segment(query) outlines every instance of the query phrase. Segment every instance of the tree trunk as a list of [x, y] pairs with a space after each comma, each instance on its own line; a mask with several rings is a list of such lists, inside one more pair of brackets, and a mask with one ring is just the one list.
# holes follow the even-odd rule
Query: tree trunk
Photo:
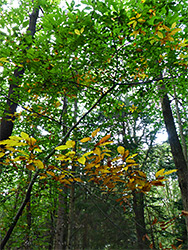
[[63, 193], [62, 191], [59, 195], [59, 203], [58, 210], [56, 227], [55, 238], [55, 245], [54, 250], [62, 250], [66, 249], [67, 243], [67, 199], [67, 192], [66, 187], [63, 187]]
[[138, 249], [141, 250], [149, 249], [149, 242], [146, 236], [146, 230], [144, 212], [144, 195], [143, 193], [139, 193], [133, 192], [133, 207], [135, 215], [135, 221], [136, 227], [137, 239]]
[[[161, 98], [162, 110], [165, 124], [168, 135], [168, 139], [170, 144], [171, 150], [176, 168], [177, 168], [178, 179], [182, 197], [183, 205], [184, 210], [188, 212], [188, 172], [187, 165], [179, 138], [178, 137], [172, 112], [169, 99], [167, 94], [163, 94], [165, 95]], [[187, 235], [187, 239], [188, 237], [188, 218], [186, 215], [185, 219], [186, 223]]]
[[178, 98], [176, 92], [176, 88], [174, 84], [173, 88], [174, 86], [174, 90], [175, 104], [177, 117], [178, 127], [179, 125], [179, 130], [181, 141], [183, 151], [185, 159], [187, 163], [187, 167], [188, 165], [187, 149], [187, 147], [185, 137], [183, 133], [182, 119], [181, 118], [179, 107], [178, 102]]
[[[17, 79], [12, 79], [17, 83], [11, 84], [10, 84], [7, 101], [6, 106], [0, 126], [0, 141], [3, 140], [8, 139], [11, 135], [13, 130], [13, 126], [15, 118], [15, 114], [18, 104], [19, 95], [18, 92], [19, 79], [22, 78], [22, 77], [24, 73], [24, 68], [20, 67], [18, 67], [14, 72], [14, 78], [16, 78]], [[33, 37], [36, 31], [36, 24], [39, 12], [39, 8], [36, 9], [35, 8], [30, 16], [29, 26], [27, 30], [28, 32], [27, 34], [32, 36]]]

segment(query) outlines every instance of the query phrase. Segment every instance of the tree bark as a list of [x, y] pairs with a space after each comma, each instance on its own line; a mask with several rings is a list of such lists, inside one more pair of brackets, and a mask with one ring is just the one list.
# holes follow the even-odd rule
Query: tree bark
[[[168, 134], [168, 138], [170, 145], [175, 165], [178, 171], [177, 170], [178, 179], [182, 197], [183, 205], [184, 210], [188, 212], [188, 172], [187, 165], [179, 138], [177, 133], [173, 116], [170, 104], [170, 101], [167, 94], [164, 94], [161, 100], [163, 116], [166, 128]], [[186, 223], [187, 235], [187, 239], [188, 237], [188, 218], [186, 215], [185, 219]]]
[[[14, 78], [16, 78], [15, 82], [17, 83], [10, 84], [9, 89], [7, 101], [5, 110], [3, 116], [1, 120], [0, 129], [0, 141], [8, 139], [11, 134], [12, 134], [15, 117], [15, 114], [18, 104], [19, 95], [18, 92], [19, 79], [23, 77], [24, 72], [24, 68], [20, 67], [16, 67], [18, 68], [14, 71]], [[36, 24], [39, 12], [39, 8], [36, 9], [35, 8], [30, 16], [29, 25], [29, 26], [27, 30], [28, 31], [27, 35], [31, 35], [33, 37], [36, 31]]]
[[143, 193], [139, 193], [133, 192], [133, 210], [134, 208], [136, 226], [137, 238], [138, 249], [141, 250], [149, 249], [149, 242], [146, 237], [146, 230], [144, 212], [144, 195]]

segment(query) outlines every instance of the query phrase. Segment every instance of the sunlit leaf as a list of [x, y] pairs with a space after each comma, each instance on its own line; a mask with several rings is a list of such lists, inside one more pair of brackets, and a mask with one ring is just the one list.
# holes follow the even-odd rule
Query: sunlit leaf
[[162, 174], [164, 175], [168, 175], [174, 172], [177, 172], [177, 169], [172, 169], [174, 170], [170, 170]]
[[170, 35], [173, 35], [179, 31], [183, 31], [181, 30], [183, 29], [178, 28], [174, 29], [174, 30], [170, 32]]
[[81, 34], [79, 30], [77, 29], [74, 30], [75, 34], [80, 35]]
[[140, 176], [146, 178], [146, 174], [143, 172], [139, 170], [136, 172], [138, 172]]
[[2, 158], [5, 154], [6, 153], [0, 152], [0, 158]]
[[43, 169], [44, 167], [44, 166], [43, 162], [38, 159], [37, 160], [33, 160], [33, 162], [38, 169]]
[[82, 139], [81, 138], [80, 142], [84, 142], [91, 141], [91, 137], [86, 137]]
[[29, 139], [29, 135], [27, 133], [23, 132], [21, 132], [21, 137], [27, 141]]
[[6, 59], [8, 58], [0, 58], [0, 61], [3, 62], [10, 62]]
[[159, 176], [164, 174], [165, 169], [164, 168], [158, 171], [157, 172], [155, 175], [157, 179], [158, 175]]
[[57, 150], [64, 150], [69, 148], [69, 146], [67, 145], [61, 145], [55, 148]]
[[74, 178], [74, 181], [78, 182], [82, 182], [82, 181], [79, 177], [75, 177], [77, 178]]
[[176, 22], [175, 22], [171, 25], [171, 29], [174, 29], [176, 26]]
[[82, 155], [85, 157], [93, 153], [93, 151], [89, 151], [91, 152], [88, 152]]
[[81, 28], [80, 33], [82, 34], [84, 32], [84, 28]]
[[67, 141], [66, 144], [70, 149], [72, 146], [72, 148], [75, 147], [75, 141], [69, 140], [71, 141]]
[[105, 136], [100, 140], [98, 145], [99, 145], [107, 141], [111, 136], [111, 134], [109, 134]]
[[42, 152], [43, 151], [39, 148], [35, 148], [34, 150], [38, 152]]
[[96, 147], [93, 151], [93, 153], [99, 155], [100, 157], [101, 152], [100, 148]]
[[83, 155], [82, 157], [78, 159], [78, 162], [84, 165], [86, 161], [86, 159]]
[[92, 132], [92, 137], [95, 137], [100, 130], [100, 128], [97, 128], [96, 130]]
[[54, 177], [55, 176], [54, 172], [50, 171], [46, 171], [46, 173]]
[[110, 144], [114, 143], [112, 142], [114, 141], [109, 141], [105, 142], [101, 144], [100, 145], [100, 146], [104, 146]]
[[164, 37], [162, 32], [158, 31], [157, 34], [159, 38], [163, 39]]
[[28, 140], [28, 144], [31, 146], [32, 146], [36, 143], [36, 139], [32, 137], [31, 136]]
[[123, 146], [119, 146], [117, 149], [118, 153], [122, 155], [123, 156], [125, 152], [125, 148]]

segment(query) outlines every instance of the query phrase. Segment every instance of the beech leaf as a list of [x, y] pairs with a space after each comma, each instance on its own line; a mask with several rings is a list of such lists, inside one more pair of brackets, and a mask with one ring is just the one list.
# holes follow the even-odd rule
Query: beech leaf
[[86, 137], [82, 139], [81, 138], [80, 142], [86, 142], [91, 141], [91, 137]]
[[92, 132], [92, 137], [95, 137], [100, 130], [100, 128], [96, 129], [96, 130]]

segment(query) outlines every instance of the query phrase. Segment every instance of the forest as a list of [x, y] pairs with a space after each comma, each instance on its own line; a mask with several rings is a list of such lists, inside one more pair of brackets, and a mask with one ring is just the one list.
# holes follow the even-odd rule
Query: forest
[[47, 0], [0, 0], [0, 162], [0, 233], [1, 249], [11, 250], [147, 250], [188, 249], [188, 127], [187, 123], [188, 117], [187, 97], [188, 91], [187, 75], [188, 59], [188, 5], [186, 0], [89, 0], [75, 1]]

